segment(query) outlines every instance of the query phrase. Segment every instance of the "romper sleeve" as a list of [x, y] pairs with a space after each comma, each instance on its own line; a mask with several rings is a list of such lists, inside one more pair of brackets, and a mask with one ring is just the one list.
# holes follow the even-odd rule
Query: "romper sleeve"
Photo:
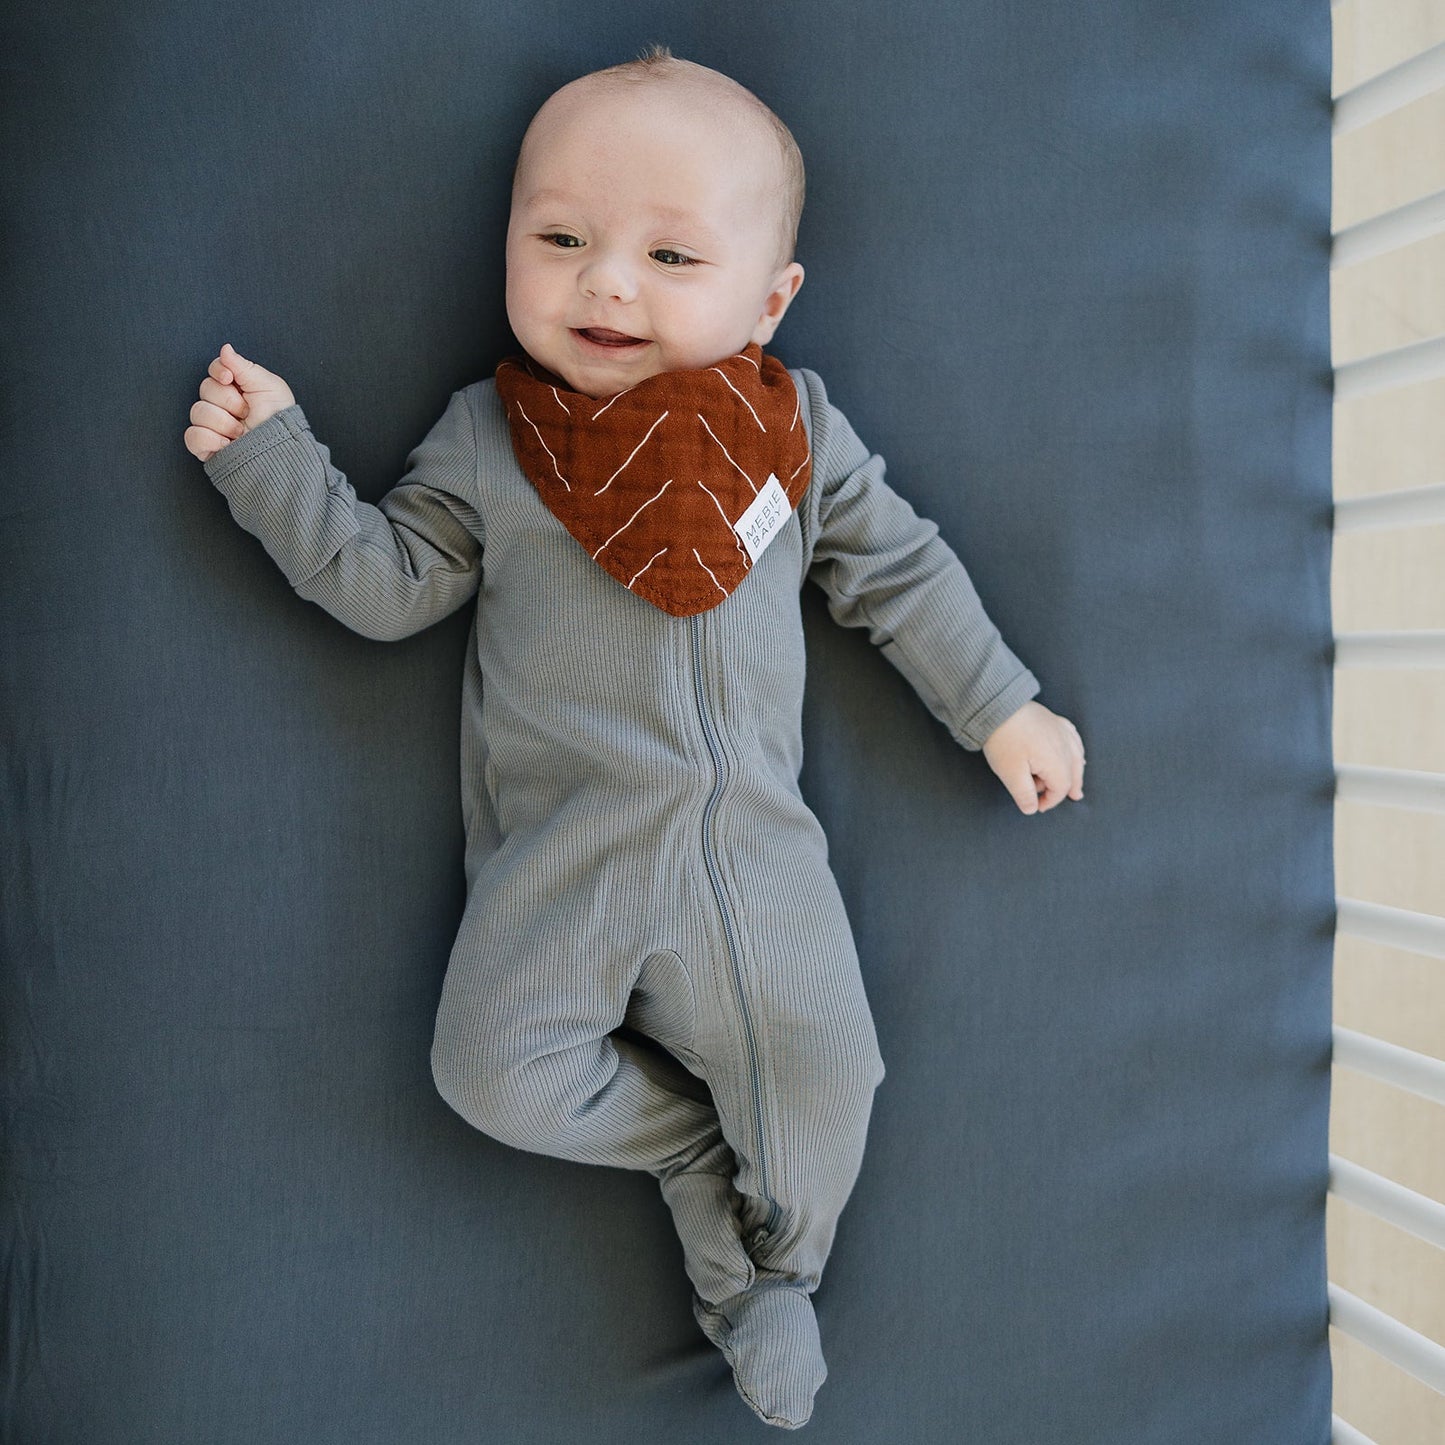
[[992, 731], [1041, 690], [1036, 677], [1009, 648], [985, 612], [968, 573], [933, 521], [923, 518], [885, 482], [885, 461], [863, 445], [842, 413], [828, 402], [822, 381], [812, 371], [795, 371], [809, 416], [813, 472], [801, 509], [807, 575], [824, 590], [830, 615], [842, 626], [867, 628], [869, 637], [962, 747], [977, 752]]
[[484, 538], [478, 506], [476, 428], [467, 387], [453, 393], [442, 416], [408, 456], [404, 476], [375, 506], [359, 499], [344, 475], [331, 464], [329, 449], [315, 438], [299, 404], [290, 405], [220, 450], [203, 464], [210, 481], [225, 495], [235, 520], [259, 538], [299, 596], [320, 605], [354, 631], [377, 640], [395, 640], [422, 630], [456, 610], [479, 589]]

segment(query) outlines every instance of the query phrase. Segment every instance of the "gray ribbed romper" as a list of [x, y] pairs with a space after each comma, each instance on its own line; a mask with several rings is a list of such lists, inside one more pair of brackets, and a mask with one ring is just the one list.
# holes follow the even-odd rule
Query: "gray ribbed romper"
[[240, 524], [258, 536], [296, 591], [368, 638], [398, 639], [435, 623], [477, 594], [462, 691], [461, 772], [468, 894], [437, 1014], [432, 1063], [440, 1093], [475, 1127], [513, 1146], [577, 1161], [651, 1171], [660, 1181], [680, 1236], [700, 1324], [720, 1346], [727, 1331], [713, 1305], [770, 1285], [814, 1291], [859, 1169], [874, 1089], [885, 1074], [843, 903], [827, 862], [826, 835], [798, 791], [805, 660], [799, 589], [811, 576], [840, 625], [863, 628], [964, 748], [972, 750], [1040, 688], [987, 617], [965, 569], [936, 529], [885, 483], [883, 459], [868, 452], [811, 371], [794, 370], [813, 452], [813, 476], [801, 504], [726, 602], [689, 618], [668, 615], [603, 571], [544, 504], [515, 461], [506, 419], [490, 377], [454, 392], [443, 415], [409, 457], [405, 477], [375, 506], [360, 501], [294, 404], [216, 453], [205, 466]]

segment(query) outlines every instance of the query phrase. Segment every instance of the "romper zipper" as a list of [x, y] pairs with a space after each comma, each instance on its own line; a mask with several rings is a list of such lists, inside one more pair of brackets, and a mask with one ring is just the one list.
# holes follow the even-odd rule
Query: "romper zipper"
[[770, 1234], [776, 1226], [780, 1210], [771, 1193], [767, 1172], [758, 1057], [751, 1015], [744, 989], [740, 960], [732, 915], [726, 902], [712, 844], [711, 823], [723, 786], [723, 764], [721, 750], [705, 702], [703, 687], [699, 615], [694, 613], [690, 618], [695, 687], [698, 710], [715, 768], [715, 785], [704, 809], [702, 837], [705, 862], [723, 923], [752, 1077], [758, 1168], [763, 1194], [769, 1205], [769, 1213], [761, 1232]]

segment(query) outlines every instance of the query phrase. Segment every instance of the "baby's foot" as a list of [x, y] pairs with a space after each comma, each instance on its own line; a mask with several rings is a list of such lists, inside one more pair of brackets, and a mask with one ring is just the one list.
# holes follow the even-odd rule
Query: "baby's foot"
[[737, 1389], [749, 1406], [767, 1423], [789, 1429], [801, 1428], [811, 1417], [814, 1396], [828, 1374], [810, 1295], [800, 1287], [767, 1283], [712, 1306], [693, 1295], [693, 1312], [705, 1334], [722, 1352], [732, 1368]]

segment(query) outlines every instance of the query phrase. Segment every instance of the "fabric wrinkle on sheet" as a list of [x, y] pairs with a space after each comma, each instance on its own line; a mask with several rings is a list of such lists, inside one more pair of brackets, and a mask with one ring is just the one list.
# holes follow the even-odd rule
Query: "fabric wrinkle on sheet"
[[863, 628], [964, 749], [974, 749], [1040, 687], [997, 634], [953, 549], [885, 482], [883, 460], [864, 448], [813, 372], [793, 370], [814, 461], [811, 480], [796, 509], [724, 603], [679, 618], [636, 595], [598, 565], [551, 512], [518, 466], [494, 381], [482, 380], [453, 393], [443, 415], [408, 458], [406, 475], [374, 506], [360, 501], [294, 404], [217, 453], [205, 467], [240, 522], [259, 537], [297, 592], [371, 638], [406, 637], [476, 598], [462, 683], [461, 761], [467, 895], [437, 1011], [431, 1066], [442, 1097], [477, 1129], [523, 1150], [653, 1173], [673, 1217], [700, 1325], [723, 1311], [740, 1335], [727, 1355], [742, 1397], [770, 1423], [802, 1423], [824, 1371], [812, 1310], [787, 1299], [742, 1308], [751, 1295], [782, 1288], [806, 1300], [817, 1287], [861, 1163], [874, 1092], [885, 1071], [844, 904], [827, 861], [827, 838], [798, 789], [805, 662], [799, 590], [811, 577], [840, 625]]

